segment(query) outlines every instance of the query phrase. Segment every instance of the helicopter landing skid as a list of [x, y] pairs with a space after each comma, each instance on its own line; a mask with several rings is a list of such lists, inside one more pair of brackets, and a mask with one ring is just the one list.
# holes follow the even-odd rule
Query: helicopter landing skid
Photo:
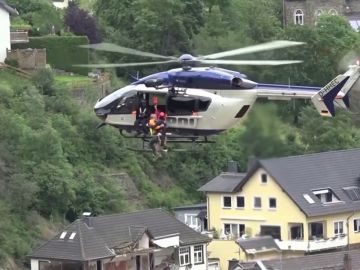
[[[152, 153], [153, 151], [152, 149], [142, 148], [137, 148], [127, 147], [128, 150], [136, 152], [147, 152]], [[168, 153], [168, 151], [173, 152], [182, 152], [195, 151], [193, 150], [177, 148], [168, 148], [166, 152], [160, 151], [166, 154], [167, 151]]]
[[[197, 136], [182, 136], [174, 135], [170, 133], [167, 133], [166, 138], [166, 142], [169, 143], [193, 143], [198, 144], [211, 143], [215, 143], [215, 141], [213, 141], [209, 140], [205, 135], [202, 139]], [[120, 134], [125, 138], [134, 139], [141, 139], [145, 142], [149, 142], [155, 136], [143, 135], [145, 134], [134, 135], [130, 136], [124, 133], [124, 130], [120, 130]]]

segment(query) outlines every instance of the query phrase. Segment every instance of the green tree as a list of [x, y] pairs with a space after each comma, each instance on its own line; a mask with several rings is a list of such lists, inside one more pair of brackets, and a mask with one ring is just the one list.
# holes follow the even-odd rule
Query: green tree
[[304, 145], [307, 152], [317, 152], [333, 150], [346, 149], [360, 146], [360, 136], [359, 129], [354, 127], [351, 115], [343, 110], [338, 110], [335, 118], [325, 118], [319, 115], [315, 109], [311, 106], [304, 108], [300, 115], [300, 130], [301, 140]]
[[31, 33], [34, 35], [43, 35], [50, 34], [54, 28], [56, 32], [63, 29], [62, 16], [60, 11], [56, 10], [51, 1], [43, 0], [8, 0], [7, 2], [13, 6], [18, 10], [21, 17], [27, 23], [32, 26]]

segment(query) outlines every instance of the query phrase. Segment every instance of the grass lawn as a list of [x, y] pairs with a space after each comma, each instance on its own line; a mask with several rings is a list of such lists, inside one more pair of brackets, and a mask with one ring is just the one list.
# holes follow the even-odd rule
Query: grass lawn
[[14, 71], [6, 69], [0, 69], [0, 84], [2, 85], [6, 85], [12, 88], [20, 88], [29, 85], [29, 82], [31, 85], [31, 80], [24, 77], [20, 76]]
[[55, 79], [55, 84], [69, 88], [71, 88], [79, 86], [86, 86], [91, 84], [92, 83], [92, 79], [87, 77], [88, 76], [75, 75], [71, 76], [67, 75], [58, 75], [54, 77]]

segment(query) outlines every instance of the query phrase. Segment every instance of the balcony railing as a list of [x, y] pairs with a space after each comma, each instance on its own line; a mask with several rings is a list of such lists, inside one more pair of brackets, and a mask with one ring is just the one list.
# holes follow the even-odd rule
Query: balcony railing
[[326, 239], [311, 240], [307, 241], [301, 240], [288, 240], [282, 241], [275, 239], [275, 241], [281, 250], [303, 251], [308, 252], [318, 251], [322, 250], [338, 248], [343, 247], [347, 245], [347, 237], [345, 236], [341, 236], [337, 237]]

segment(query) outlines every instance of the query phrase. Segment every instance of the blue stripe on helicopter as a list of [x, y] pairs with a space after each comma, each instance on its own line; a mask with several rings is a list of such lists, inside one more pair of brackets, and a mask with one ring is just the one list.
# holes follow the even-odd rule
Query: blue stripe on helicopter
[[261, 89], [265, 89], [280, 90], [278, 91], [285, 90], [292, 90], [307, 91], [311, 91], [316, 92], [320, 90], [322, 88], [320, 87], [300, 86], [284, 85], [280, 84], [259, 84], [254, 88]]

